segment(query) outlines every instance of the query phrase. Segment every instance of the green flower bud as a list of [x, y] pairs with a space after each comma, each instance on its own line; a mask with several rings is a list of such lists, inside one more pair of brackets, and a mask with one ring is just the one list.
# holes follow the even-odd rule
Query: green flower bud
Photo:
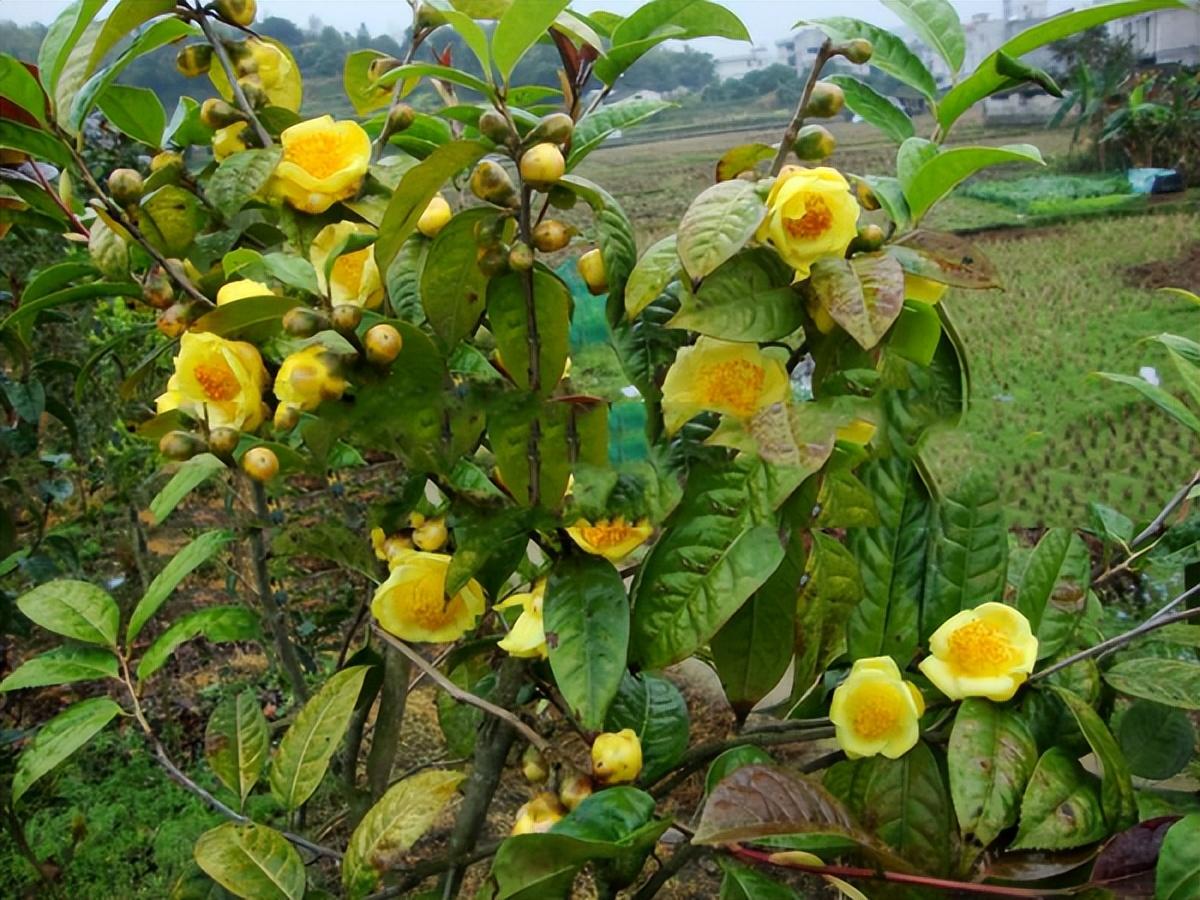
[[823, 118], [835, 117], [844, 107], [844, 94], [841, 88], [835, 84], [819, 80], [815, 85], [805, 110], [805, 115]]
[[800, 159], [810, 161], [816, 161], [825, 159], [833, 153], [836, 147], [836, 140], [830, 131], [822, 125], [810, 124], [801, 128], [793, 145], [793, 150]]

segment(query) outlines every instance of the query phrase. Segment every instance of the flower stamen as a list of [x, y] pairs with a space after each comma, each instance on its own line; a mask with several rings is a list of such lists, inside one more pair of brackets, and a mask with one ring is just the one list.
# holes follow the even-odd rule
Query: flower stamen
[[1006, 635], [998, 629], [984, 621], [977, 619], [955, 630], [948, 638], [950, 653], [959, 669], [971, 677], [992, 677], [1003, 674], [1010, 670], [1016, 660], [1014, 649]]
[[708, 403], [728, 409], [741, 416], [748, 416], [757, 410], [767, 374], [762, 367], [746, 360], [736, 359], [714, 364], [704, 369], [701, 375], [703, 395]]

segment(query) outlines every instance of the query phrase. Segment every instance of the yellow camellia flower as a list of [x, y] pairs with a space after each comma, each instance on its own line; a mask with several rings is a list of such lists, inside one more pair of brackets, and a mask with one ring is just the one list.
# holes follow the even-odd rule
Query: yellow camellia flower
[[767, 198], [767, 214], [756, 235], [758, 241], [770, 241], [783, 260], [796, 270], [796, 280], [807, 278], [811, 264], [818, 259], [827, 256], [842, 257], [850, 243], [856, 237], [859, 207], [846, 180], [841, 173], [830, 167], [809, 168], [797, 166], [786, 166], [779, 174]]
[[904, 294], [906, 299], [918, 301], [930, 304], [936, 304], [948, 290], [948, 285], [921, 276], [905, 273], [904, 278]]
[[506, 636], [497, 643], [500, 648], [514, 657], [547, 659], [548, 653], [543, 618], [543, 606], [546, 581], [542, 579], [535, 584], [532, 592], [512, 594], [493, 608], [498, 610], [519, 607], [523, 610]]
[[446, 576], [451, 559], [450, 555], [413, 551], [403, 555], [393, 567], [389, 576], [377, 589], [372, 600], [371, 613], [384, 630], [404, 640], [423, 642], [443, 643], [457, 640], [473, 627], [485, 609], [485, 598], [481, 586], [473, 579], [452, 598], [447, 598], [445, 592]]
[[695, 345], [680, 349], [664, 380], [662, 408], [667, 432], [673, 434], [695, 415], [703, 411], [713, 411], [745, 420], [764, 408], [783, 401], [789, 394], [788, 374], [782, 361], [764, 354], [756, 344], [729, 342], [701, 336]]
[[930, 638], [930, 655], [919, 664], [920, 671], [948, 697], [955, 700], [978, 696], [1001, 702], [1009, 700], [1032, 671], [1037, 659], [1038, 643], [1027, 618], [1015, 608], [999, 602], [987, 602], [975, 608], [957, 613], [940, 626]]
[[274, 393], [281, 404], [300, 410], [313, 410], [325, 400], [339, 398], [346, 388], [346, 382], [332, 370], [328, 362], [329, 350], [318, 344], [313, 344], [289, 355], [282, 363], [274, 381]]
[[328, 294], [333, 305], [351, 305], [374, 309], [382, 303], [383, 286], [371, 246], [341, 254], [333, 264], [328, 286], [325, 275], [325, 267], [330, 253], [351, 234], [375, 234], [375, 229], [368, 224], [343, 221], [325, 226], [313, 239], [310, 250], [310, 260], [314, 266], [320, 291]]
[[274, 293], [266, 284], [249, 279], [241, 279], [226, 283], [217, 291], [216, 302], [218, 306], [223, 305], [252, 297], [268, 296]]
[[603, 733], [597, 736], [592, 745], [591, 752], [593, 775], [601, 784], [608, 785], [633, 782], [641, 772], [643, 761], [642, 749], [638, 735], [631, 729], [627, 728], [617, 732]]
[[[274, 42], [251, 38], [245, 42], [244, 47], [253, 63], [253, 73], [238, 80], [245, 85], [249, 80], [261, 87], [270, 106], [280, 107], [297, 113], [300, 109], [302, 98], [302, 80], [299, 72], [289, 55]], [[209, 69], [210, 78], [220, 94], [228, 101], [232, 101], [233, 95], [228, 79], [222, 66], [214, 65]]]
[[577, 545], [587, 553], [602, 556], [613, 562], [619, 561], [627, 556], [648, 539], [653, 532], [653, 528], [645, 518], [636, 523], [627, 523], [623, 516], [615, 519], [601, 519], [594, 523], [581, 518], [565, 530]]
[[274, 174], [273, 187], [287, 202], [300, 211], [314, 214], [323, 212], [336, 202], [353, 196], [360, 188], [368, 167], [371, 150], [370, 138], [360, 125], [352, 121], [335, 122], [331, 116], [327, 115], [296, 124], [284, 130], [279, 138], [284, 152]]
[[848, 677], [834, 690], [829, 717], [834, 724], [838, 746], [852, 759], [880, 754], [893, 759], [900, 757], [915, 745], [919, 736], [919, 720], [925, 707], [921, 694], [911, 682], [904, 681], [894, 660], [886, 656], [856, 659]]
[[376, 527], [371, 530], [370, 535], [373, 550], [377, 559], [385, 562], [389, 565], [389, 570], [395, 566], [403, 556], [413, 550], [413, 545], [410, 539], [402, 535], [394, 535], [388, 536], [382, 528]]
[[244, 142], [245, 131], [249, 126], [248, 122], [243, 121], [215, 130], [212, 142], [212, 147], [215, 160], [219, 162], [234, 154], [248, 149], [248, 145]]
[[545, 832], [565, 816], [565, 810], [559, 800], [553, 793], [543, 792], [518, 809], [511, 832], [513, 836]]
[[182, 335], [179, 352], [174, 361], [175, 369], [167, 384], [167, 391], [156, 400], [158, 413], [177, 409], [207, 422], [210, 428], [229, 427], [241, 430], [254, 430], [263, 420], [262, 393], [268, 382], [268, 375], [257, 349], [249, 343], [224, 339], [214, 334], [189, 332]]

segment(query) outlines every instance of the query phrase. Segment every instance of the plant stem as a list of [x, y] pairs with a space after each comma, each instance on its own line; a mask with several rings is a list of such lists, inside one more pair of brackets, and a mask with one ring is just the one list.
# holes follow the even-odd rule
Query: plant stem
[[653, 897], [683, 868], [690, 862], [702, 856], [707, 849], [689, 841], [676, 850], [669, 860], [662, 864], [652, 877], [643, 884], [632, 896], [631, 900], [649, 900]]
[[778, 176], [782, 169], [805, 119], [806, 109], [822, 70], [831, 55], [831, 41], [827, 38], [819, 49], [795, 113], [784, 134], [770, 171], [771, 176]]
[[1163, 615], [1170, 609], [1200, 594], [1200, 585], [1196, 585], [1174, 599], [1161, 610], [1145, 622], [1123, 633], [1073, 655], [1031, 675], [1028, 681], [1032, 682], [1046, 677], [1080, 661], [1090, 658], [1108, 654], [1142, 636], [1152, 631], [1173, 623], [1200, 617], [1200, 607], [1192, 608], [1178, 613]]
[[196, 18], [206, 38], [218, 59], [229, 83], [235, 102], [248, 119], [264, 148], [273, 147], [273, 140], [259, 119], [253, 107], [246, 97], [238, 80], [235, 69], [222, 40], [215, 32], [208, 16], [201, 11]]
[[265, 489], [261, 482], [252, 481], [253, 507], [255, 520], [249, 530], [249, 537], [256, 590], [263, 614], [271, 631], [280, 663], [298, 700], [303, 703], [307, 701], [309, 694], [302, 667], [294, 645], [289, 636], [283, 609], [275, 602], [271, 588], [267, 564], [269, 553], [269, 544], [266, 532], [269, 519]]
[[365, 900], [389, 900], [402, 895], [418, 885], [424, 879], [441, 873], [454, 866], [466, 866], [494, 855], [499, 848], [501, 842], [493, 841], [477, 847], [469, 853], [455, 858], [444, 856], [418, 863], [406, 869], [404, 878], [397, 884], [368, 896]]
[[1167, 520], [1187, 499], [1193, 488], [1200, 484], [1200, 470], [1198, 470], [1172, 497], [1146, 528], [1131, 540], [1128, 546], [1129, 555], [1119, 564], [1105, 571], [1092, 580], [1094, 587], [1123, 571], [1128, 570], [1133, 562], [1152, 547], [1154, 542], [1167, 530]]
[[29, 165], [43, 190], [53, 199], [56, 204], [65, 214], [74, 231], [90, 239], [90, 232], [78, 218], [70, 207], [62, 198], [57, 191], [53, 189], [41, 171], [38, 163], [31, 159]]
[[384, 650], [384, 675], [372, 740], [367, 762], [367, 778], [372, 800], [379, 800], [391, 782], [391, 775], [398, 751], [406, 704], [411, 663], [409, 659], [392, 645], [386, 644]]

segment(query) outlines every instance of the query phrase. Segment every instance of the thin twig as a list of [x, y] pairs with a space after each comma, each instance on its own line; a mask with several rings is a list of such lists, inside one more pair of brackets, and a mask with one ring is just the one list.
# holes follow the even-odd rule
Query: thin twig
[[1200, 470], [1198, 470], [1172, 497], [1146, 528], [1129, 542], [1126, 548], [1128, 555], [1118, 564], [1106, 570], [1092, 579], [1093, 587], [1103, 583], [1121, 572], [1129, 570], [1133, 563], [1152, 548], [1157, 540], [1168, 528], [1167, 521], [1187, 499], [1193, 489], [1200, 484]]
[[776, 176], [781, 172], [798, 134], [804, 122], [808, 104], [824, 66], [831, 56], [831, 41], [827, 38], [819, 49], [795, 113], [785, 132], [771, 168], [771, 175]]
[[420, 669], [452, 697], [477, 708], [492, 716], [508, 723], [513, 727], [527, 740], [543, 752], [550, 751], [550, 744], [513, 713], [482, 698], [460, 687], [431, 665], [418, 653], [405, 643], [372, 624], [372, 630], [384, 641], [404, 654]]
[[699, 857], [709, 849], [689, 842], [682, 845], [666, 862], [662, 864], [652, 877], [643, 884], [632, 897], [632, 900], [651, 900], [685, 865]]
[[54, 201], [59, 208], [63, 211], [72, 227], [75, 231], [85, 237], [90, 237], [90, 232], [78, 218], [70, 207], [49, 183], [41, 171], [39, 164], [35, 161], [31, 160], [29, 164], [42, 188]]
[[445, 857], [428, 860], [414, 865], [404, 870], [404, 879], [397, 884], [368, 896], [365, 900], [389, 900], [406, 893], [426, 878], [440, 874], [453, 866], [467, 866], [494, 855], [502, 842], [496, 841], [479, 846], [469, 853], [457, 858]]
[[236, 71], [222, 40], [215, 32], [207, 15], [202, 11], [194, 17], [198, 22], [220, 63], [229, 83], [234, 100], [254, 129], [263, 148], [271, 148], [274, 142], [270, 134], [262, 124], [253, 107], [246, 97], [238, 80]]

